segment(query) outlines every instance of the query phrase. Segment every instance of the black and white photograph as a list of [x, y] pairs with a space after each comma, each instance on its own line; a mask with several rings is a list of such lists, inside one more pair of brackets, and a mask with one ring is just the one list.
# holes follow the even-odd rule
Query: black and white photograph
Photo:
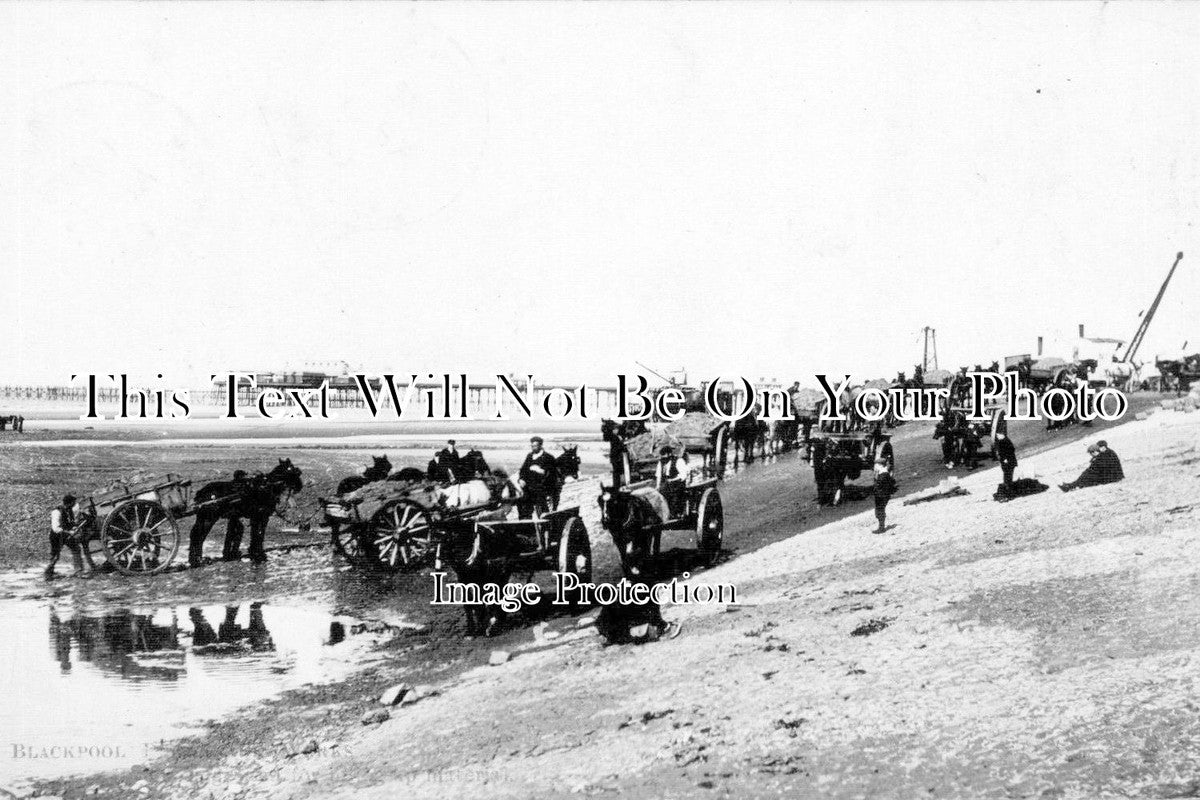
[[12, 2], [0, 4], [0, 766], [0, 800], [331, 800], [413, 798], [1030, 798], [1200, 798], [1200, 4], [1097, 2], [532, 2], [178, 1]]

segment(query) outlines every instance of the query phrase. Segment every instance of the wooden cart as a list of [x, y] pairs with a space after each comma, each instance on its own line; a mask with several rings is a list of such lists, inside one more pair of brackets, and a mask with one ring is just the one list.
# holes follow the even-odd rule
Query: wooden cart
[[178, 552], [181, 541], [178, 520], [196, 513], [191, 501], [191, 481], [172, 474], [131, 482], [117, 481], [108, 488], [81, 499], [77, 533], [88, 558], [94, 563], [102, 559], [117, 571], [126, 574], [154, 574], [168, 568]]

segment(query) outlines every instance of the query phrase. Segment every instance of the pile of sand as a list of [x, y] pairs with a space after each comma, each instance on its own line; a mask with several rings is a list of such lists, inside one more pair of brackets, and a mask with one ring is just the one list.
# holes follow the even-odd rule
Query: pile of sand
[[1166, 410], [1172, 410], [1190, 413], [1200, 408], [1200, 382], [1193, 386], [1188, 394], [1183, 397], [1163, 400], [1161, 404], [1162, 408]]

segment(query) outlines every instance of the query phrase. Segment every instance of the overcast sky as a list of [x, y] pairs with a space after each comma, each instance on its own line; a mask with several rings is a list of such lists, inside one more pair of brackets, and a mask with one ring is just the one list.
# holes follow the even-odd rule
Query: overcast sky
[[818, 4], [6, 4], [0, 14], [0, 382], [65, 381], [70, 372], [163, 371], [169, 378], [228, 368], [270, 369], [311, 360], [346, 359], [356, 366], [413, 371], [527, 372], [559, 380], [600, 380], [636, 365], [809, 381], [815, 371], [891, 374], [920, 360], [922, 326], [936, 327], [941, 363], [953, 367], [1032, 350], [1035, 336], [1087, 325], [1089, 334], [1130, 338], [1178, 250], [1188, 251], [1142, 352], [1199, 348], [1200, 249], [1194, 241], [1200, 169], [1200, 8], [1194, 5]]

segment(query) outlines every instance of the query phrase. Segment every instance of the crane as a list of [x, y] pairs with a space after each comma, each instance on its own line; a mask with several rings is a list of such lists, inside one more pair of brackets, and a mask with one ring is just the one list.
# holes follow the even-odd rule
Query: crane
[[1183, 252], [1179, 252], [1175, 260], [1149, 309], [1144, 315], [1138, 328], [1127, 348], [1122, 361], [1132, 364], [1132, 360], [1140, 347], [1167, 288], [1179, 263], [1183, 257]]

